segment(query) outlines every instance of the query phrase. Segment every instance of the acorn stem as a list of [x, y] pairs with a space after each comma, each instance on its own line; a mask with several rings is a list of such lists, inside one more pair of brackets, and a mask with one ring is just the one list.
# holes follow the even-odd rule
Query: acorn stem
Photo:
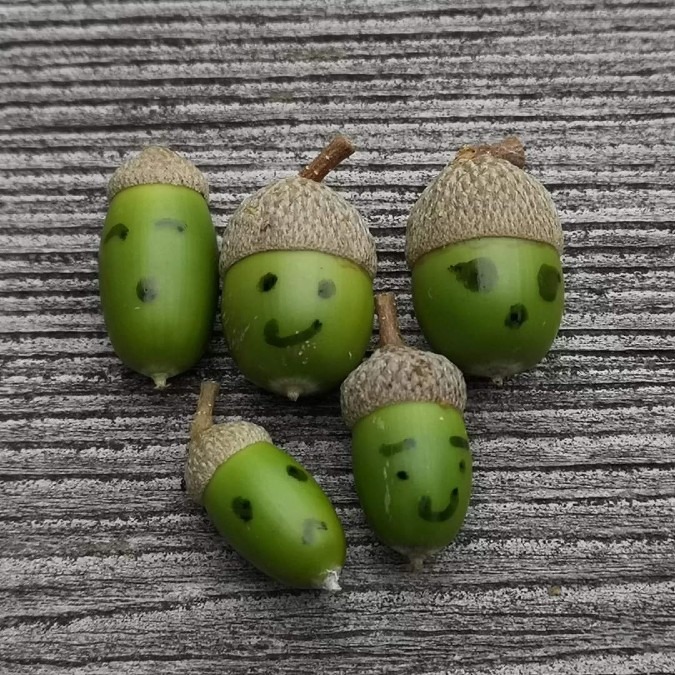
[[490, 154], [498, 158], [503, 159], [522, 169], [525, 165], [525, 150], [523, 144], [517, 136], [509, 136], [500, 142], [491, 145], [465, 146], [460, 149], [455, 157], [455, 161], [462, 159], [474, 159], [482, 155]]
[[396, 346], [400, 347], [405, 345], [399, 329], [396, 304], [395, 298], [393, 293], [378, 293], [375, 298], [376, 312], [379, 322], [379, 347], [390, 346]]
[[218, 383], [211, 381], [204, 381], [201, 385], [200, 393], [196, 412], [193, 419], [190, 430], [191, 439], [196, 440], [199, 436], [213, 425], [213, 412], [215, 401], [219, 391], [219, 387]]
[[329, 143], [312, 162], [299, 172], [300, 177], [310, 179], [317, 182], [321, 182], [325, 176], [345, 159], [355, 152], [355, 148], [349, 139], [343, 135], [339, 135], [334, 138]]

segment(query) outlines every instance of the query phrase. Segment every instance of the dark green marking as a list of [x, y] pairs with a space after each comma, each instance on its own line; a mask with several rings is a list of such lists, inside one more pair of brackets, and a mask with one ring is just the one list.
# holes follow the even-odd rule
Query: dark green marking
[[271, 290], [276, 284], [278, 279], [277, 276], [271, 273], [267, 273], [261, 277], [258, 283], [258, 289], [262, 292], [267, 292]]
[[416, 447], [416, 442], [414, 438], [406, 438], [396, 443], [388, 444], [381, 444], [379, 451], [384, 457], [390, 457], [402, 451], [412, 449]]
[[146, 277], [139, 280], [136, 286], [136, 295], [142, 302], [147, 303], [151, 302], [156, 299], [158, 293], [155, 281], [150, 277]]
[[264, 340], [270, 345], [280, 348], [284, 348], [296, 345], [309, 340], [315, 336], [322, 328], [322, 324], [319, 320], [315, 320], [309, 327], [303, 330], [287, 336], [279, 336], [279, 325], [277, 320], [273, 319], [266, 323], [264, 329]]
[[560, 272], [553, 266], [546, 264], [542, 264], [538, 272], [537, 279], [539, 294], [544, 301], [553, 302], [556, 298], [559, 286], [562, 280]]
[[528, 313], [526, 307], [522, 304], [515, 304], [510, 307], [509, 312], [504, 321], [504, 325], [512, 329], [516, 329], [521, 327], [528, 317]]
[[305, 482], [308, 480], [308, 476], [306, 472], [299, 468], [293, 465], [288, 465], [286, 470], [288, 475], [296, 480], [301, 482]]
[[236, 497], [232, 502], [232, 508], [236, 516], [246, 523], [252, 520], [253, 512], [251, 503], [248, 499], [241, 497]]
[[465, 473], [466, 469], [466, 464], [464, 460], [461, 460], [459, 463], [459, 469], [461, 473]]
[[407, 472], [405, 471], [398, 471], [396, 474], [397, 478], [401, 480], [408, 480], [409, 476]]
[[331, 297], [335, 294], [336, 290], [335, 284], [332, 280], [328, 279], [324, 279], [319, 282], [318, 291], [318, 295], [323, 299], [327, 299]]
[[327, 531], [327, 526], [325, 522], [312, 518], [304, 519], [303, 526], [302, 543], [305, 545], [309, 545], [313, 544], [316, 538], [316, 533], [319, 531]]
[[180, 233], [184, 233], [187, 227], [186, 223], [180, 220], [171, 218], [163, 218], [155, 221], [155, 226], [162, 228], [167, 228], [176, 229]]
[[484, 257], [479, 257], [468, 261], [455, 264], [449, 267], [449, 271], [453, 273], [458, 281], [468, 290], [474, 292], [488, 292], [494, 289], [497, 283], [498, 277], [497, 267], [491, 259]]
[[121, 223], [117, 223], [110, 229], [105, 237], [104, 242], [105, 243], [114, 238], [118, 238], [123, 241], [127, 238], [129, 231], [128, 227]]
[[458, 488], [454, 488], [451, 493], [448, 505], [442, 511], [434, 511], [432, 508], [432, 501], [430, 496], [424, 496], [420, 498], [418, 506], [418, 515], [424, 520], [428, 522], [441, 522], [449, 519], [455, 512], [459, 503]]
[[459, 436], [450, 436], [450, 444], [455, 447], [469, 449], [469, 445], [467, 439], [463, 437]]

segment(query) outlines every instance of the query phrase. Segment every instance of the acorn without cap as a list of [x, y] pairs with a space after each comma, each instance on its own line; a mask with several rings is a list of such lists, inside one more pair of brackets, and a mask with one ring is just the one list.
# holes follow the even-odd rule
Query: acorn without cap
[[192, 367], [203, 354], [211, 334], [217, 301], [218, 283], [218, 254], [216, 237], [208, 207], [208, 185], [202, 173], [188, 160], [165, 148], [152, 146], [147, 148], [116, 170], [109, 182], [108, 193], [110, 204], [101, 237], [99, 252], [99, 274], [101, 303], [106, 327], [115, 352], [128, 367], [152, 378], [158, 388], [165, 387], [167, 379]]
[[564, 306], [563, 276], [560, 257], [563, 247], [563, 231], [552, 199], [542, 184], [523, 170], [525, 161], [524, 148], [517, 137], [511, 137], [498, 144], [462, 148], [451, 163], [427, 187], [411, 210], [406, 232], [406, 258], [412, 273], [413, 303], [422, 331], [434, 350], [447, 356], [467, 374], [490, 378], [497, 381], [533, 367], [548, 353], [561, 323]]
[[346, 378], [341, 387], [341, 402], [343, 418], [352, 431], [352, 458], [356, 489], [367, 519], [375, 532], [384, 543], [409, 558], [414, 568], [420, 567], [425, 558], [445, 547], [453, 540], [463, 523], [470, 499], [472, 478], [472, 459], [463, 418], [467, 390], [460, 370], [443, 356], [405, 346], [398, 330], [394, 297], [389, 293], [377, 295], [376, 301], [380, 330], [380, 346], [371, 357]]
[[244, 557], [266, 574], [287, 585], [298, 588], [322, 588], [328, 590], [339, 590], [338, 579], [345, 560], [346, 544], [343, 529], [332, 505], [318, 484], [304, 468], [289, 455], [273, 445], [269, 434], [260, 426], [243, 421], [213, 425], [213, 409], [219, 386], [215, 382], [203, 382], [196, 414], [193, 420], [185, 474], [186, 489], [195, 502], [203, 505], [220, 534]]
[[261, 387], [296, 400], [299, 396], [327, 391], [339, 384], [363, 358], [372, 332], [373, 300], [372, 281], [377, 268], [374, 241], [358, 211], [321, 181], [337, 164], [353, 152], [353, 145], [345, 138], [338, 135], [300, 175], [282, 179], [260, 190], [243, 201], [230, 219], [223, 236], [220, 269], [223, 280], [222, 317], [225, 336], [233, 358], [246, 377]]

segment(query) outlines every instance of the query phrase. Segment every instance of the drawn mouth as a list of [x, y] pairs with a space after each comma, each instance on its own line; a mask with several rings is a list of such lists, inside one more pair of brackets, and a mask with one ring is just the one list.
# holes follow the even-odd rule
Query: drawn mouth
[[307, 329], [285, 336], [279, 336], [279, 326], [278, 321], [273, 319], [266, 323], [264, 329], [264, 337], [267, 344], [280, 348], [284, 348], [296, 345], [307, 341], [314, 337], [322, 328], [322, 324], [319, 320], [315, 320]]
[[450, 518], [456, 511], [459, 504], [458, 488], [454, 488], [451, 493], [449, 502], [445, 509], [438, 511], [433, 511], [431, 497], [427, 496], [420, 497], [418, 508], [418, 515], [427, 522], [441, 522]]

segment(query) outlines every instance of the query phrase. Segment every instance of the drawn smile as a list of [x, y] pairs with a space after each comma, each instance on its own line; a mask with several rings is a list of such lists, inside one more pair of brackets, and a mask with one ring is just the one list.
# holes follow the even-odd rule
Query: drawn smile
[[427, 522], [441, 522], [450, 518], [455, 512], [459, 504], [458, 489], [454, 488], [451, 493], [448, 505], [442, 511], [433, 511], [431, 497], [425, 496], [420, 498], [418, 506], [418, 515]]
[[264, 329], [264, 339], [267, 344], [280, 348], [284, 348], [296, 345], [307, 341], [314, 337], [322, 329], [322, 323], [318, 320], [313, 321], [309, 327], [301, 331], [285, 336], [279, 336], [279, 325], [277, 320], [273, 319], [266, 323]]

